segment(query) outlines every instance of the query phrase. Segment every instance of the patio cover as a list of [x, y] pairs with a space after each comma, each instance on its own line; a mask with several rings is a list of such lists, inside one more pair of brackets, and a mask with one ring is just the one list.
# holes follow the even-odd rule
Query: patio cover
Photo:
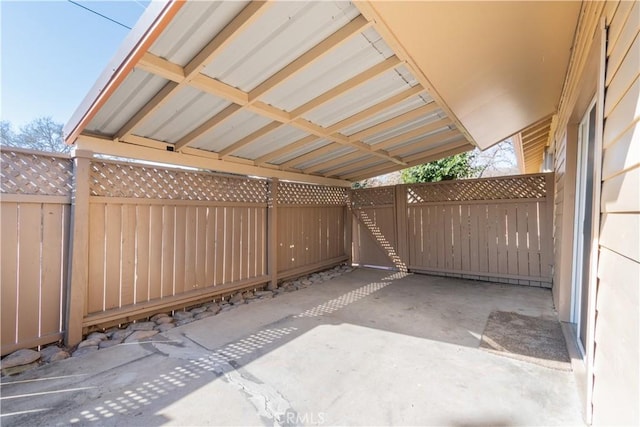
[[[67, 143], [101, 153], [258, 176], [339, 185], [412, 166], [479, 147], [484, 149], [556, 112], [580, 5], [574, 2], [489, 3], [391, 2], [327, 2], [166, 1], [152, 2], [120, 50], [64, 129]], [[526, 36], [518, 32], [526, 22]]]

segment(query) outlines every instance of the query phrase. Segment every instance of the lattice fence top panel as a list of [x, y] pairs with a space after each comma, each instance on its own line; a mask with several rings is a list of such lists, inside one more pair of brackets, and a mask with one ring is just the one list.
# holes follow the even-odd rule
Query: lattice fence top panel
[[351, 203], [353, 208], [360, 208], [370, 206], [376, 206], [394, 204], [395, 200], [395, 187], [391, 186], [387, 187], [377, 187], [366, 189], [359, 189], [352, 192], [351, 197]]
[[194, 172], [120, 163], [92, 161], [91, 166], [90, 181], [91, 195], [96, 196], [134, 198], [224, 202], [267, 203], [268, 182], [264, 180], [216, 175], [205, 172]]
[[0, 153], [0, 191], [3, 193], [33, 195], [62, 196], [70, 196], [72, 191], [73, 168], [71, 159], [44, 153], [39, 154], [23, 152], [19, 150], [3, 149]]
[[278, 204], [291, 205], [331, 205], [342, 206], [346, 205], [346, 188], [326, 186], [287, 182], [279, 182], [278, 187], [278, 194], [277, 198]]
[[472, 180], [446, 181], [441, 182], [411, 185], [407, 187], [407, 200], [410, 204], [434, 202], [464, 201], [506, 200], [529, 199], [540, 199], [546, 197], [546, 180], [544, 175], [531, 175], [503, 178]]

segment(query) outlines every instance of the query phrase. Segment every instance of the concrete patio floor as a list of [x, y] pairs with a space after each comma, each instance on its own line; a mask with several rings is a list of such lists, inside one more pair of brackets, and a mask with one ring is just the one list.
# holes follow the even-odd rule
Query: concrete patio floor
[[359, 269], [335, 279], [268, 300], [258, 301], [166, 332], [145, 343], [126, 344], [44, 366], [12, 378], [2, 378], [2, 426], [61, 425], [314, 425], [583, 425], [573, 374], [487, 352], [478, 346], [490, 312], [497, 310], [554, 319], [550, 290], [417, 275], [406, 275], [380, 270]]

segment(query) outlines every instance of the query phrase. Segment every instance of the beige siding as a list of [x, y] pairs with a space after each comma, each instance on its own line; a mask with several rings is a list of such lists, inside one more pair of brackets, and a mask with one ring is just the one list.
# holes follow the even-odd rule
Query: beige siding
[[640, 139], [640, 43], [639, 39], [640, 21], [640, 4], [636, 2], [620, 2], [610, 22], [606, 77], [605, 122], [603, 146], [600, 247], [596, 309], [593, 402], [593, 424], [614, 424], [619, 423], [637, 425], [640, 421], [640, 373], [639, 369], [640, 351], [640, 296], [639, 292], [640, 262]]

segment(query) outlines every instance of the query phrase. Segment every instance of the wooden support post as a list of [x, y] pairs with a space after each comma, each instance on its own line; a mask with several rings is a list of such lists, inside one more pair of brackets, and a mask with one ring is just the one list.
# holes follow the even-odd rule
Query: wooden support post
[[347, 197], [346, 205], [344, 208], [344, 218], [343, 222], [344, 226], [344, 254], [348, 257], [347, 264], [352, 266], [353, 258], [353, 245], [352, 228], [353, 222], [351, 204], [351, 200], [352, 190], [348, 189], [346, 193]]
[[277, 178], [274, 178], [270, 180], [269, 189], [267, 215], [267, 257], [268, 273], [271, 278], [269, 288], [272, 289], [276, 289], [278, 278], [278, 259], [277, 255], [278, 251], [277, 209], [278, 188], [279, 182]]
[[69, 271], [67, 283], [67, 290], [65, 326], [65, 345], [70, 346], [78, 344], [82, 339], [82, 326], [86, 308], [85, 303], [88, 283], [89, 245], [89, 204], [90, 186], [89, 181], [91, 152], [77, 150], [74, 154], [73, 187], [71, 213], [71, 234], [69, 256]]
[[406, 185], [395, 185], [395, 206], [396, 226], [397, 246], [396, 250], [402, 264], [400, 267], [401, 270], [407, 271], [407, 266], [410, 265], [409, 255], [407, 213], [407, 189]]

